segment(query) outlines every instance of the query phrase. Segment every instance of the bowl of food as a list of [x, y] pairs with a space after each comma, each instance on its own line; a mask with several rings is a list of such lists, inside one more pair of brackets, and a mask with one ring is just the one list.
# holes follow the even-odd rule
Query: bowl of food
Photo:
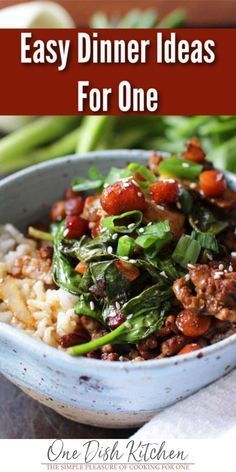
[[236, 180], [234, 175], [216, 171], [205, 159], [198, 141], [192, 140], [180, 157], [140, 151], [109, 151], [92, 153], [84, 156], [61, 158], [26, 169], [0, 181], [0, 371], [29, 395], [66, 417], [82, 423], [112, 428], [139, 426], [162, 409], [191, 394], [233, 369], [236, 364], [236, 293], [235, 226]]

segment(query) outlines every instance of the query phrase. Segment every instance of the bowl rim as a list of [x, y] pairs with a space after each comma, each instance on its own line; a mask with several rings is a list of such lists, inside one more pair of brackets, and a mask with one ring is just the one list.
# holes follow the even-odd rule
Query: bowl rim
[[[204, 347], [200, 350], [178, 356], [178, 355], [172, 357], [160, 359], [153, 359], [142, 361], [109, 362], [99, 359], [91, 359], [83, 356], [74, 357], [69, 355], [65, 352], [49, 345], [37, 339], [21, 330], [1, 321], [0, 323], [0, 338], [5, 333], [9, 339], [13, 338], [20, 343], [22, 340], [27, 350], [31, 349], [41, 355], [45, 355], [56, 364], [60, 361], [69, 366], [78, 368], [81, 364], [86, 365], [91, 367], [95, 366], [102, 367], [109, 370], [114, 368], [126, 371], [130, 369], [140, 370], [147, 366], [148, 369], [159, 368], [164, 368], [167, 366], [174, 366], [190, 362], [194, 359], [204, 359], [208, 355], [217, 355], [223, 350], [232, 344], [236, 344], [236, 333], [227, 338], [209, 346]], [[148, 158], [151, 151], [137, 149], [131, 150], [127, 149], [116, 150], [97, 151], [80, 155], [68, 155], [30, 166], [14, 173], [0, 180], [0, 189], [37, 171], [55, 167], [76, 161], [89, 161], [95, 158], [100, 162], [106, 159], [119, 157], [122, 161], [127, 159]], [[230, 182], [236, 183], [236, 175], [227, 171], [223, 171]], [[162, 151], [160, 154], [165, 157], [170, 154]]]

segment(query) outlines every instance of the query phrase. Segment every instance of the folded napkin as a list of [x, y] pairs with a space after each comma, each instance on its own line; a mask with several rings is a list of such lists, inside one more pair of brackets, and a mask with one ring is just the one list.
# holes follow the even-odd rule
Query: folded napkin
[[186, 399], [166, 409], [158, 414], [149, 422], [136, 432], [132, 439], [151, 440], [156, 437], [161, 436], [168, 439], [209, 439], [214, 438], [231, 439], [236, 438], [236, 370], [233, 370], [231, 373]]

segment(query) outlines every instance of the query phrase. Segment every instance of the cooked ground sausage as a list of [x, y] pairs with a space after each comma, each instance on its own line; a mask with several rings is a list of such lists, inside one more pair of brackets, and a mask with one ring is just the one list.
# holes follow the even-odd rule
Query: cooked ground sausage
[[206, 315], [211, 315], [221, 320], [226, 320], [232, 322], [236, 321], [236, 272], [231, 271], [234, 269], [228, 265], [219, 263], [217, 269], [215, 263], [209, 265], [203, 264], [199, 264], [189, 268], [190, 282], [184, 277], [175, 281], [173, 285], [173, 289], [177, 299], [181, 302], [185, 309], [195, 310], [198, 313]]

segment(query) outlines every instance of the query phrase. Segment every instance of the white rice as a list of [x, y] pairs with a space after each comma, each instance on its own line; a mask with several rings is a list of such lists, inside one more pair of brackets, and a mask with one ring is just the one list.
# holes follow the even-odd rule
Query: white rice
[[[7, 301], [3, 302], [0, 297], [0, 321], [11, 325], [26, 332], [36, 338], [52, 346], [59, 347], [59, 340], [61, 336], [74, 332], [78, 322], [78, 317], [74, 312], [73, 308], [78, 298], [61, 289], [50, 289], [46, 288], [43, 282], [34, 280], [28, 278], [20, 279], [15, 280], [22, 296], [33, 318], [33, 326], [28, 327], [18, 320], [15, 315], [8, 306]], [[0, 227], [0, 284], [4, 280], [15, 261], [18, 256], [29, 255], [33, 257], [37, 257], [36, 243], [32, 240], [26, 238], [10, 223]]]

